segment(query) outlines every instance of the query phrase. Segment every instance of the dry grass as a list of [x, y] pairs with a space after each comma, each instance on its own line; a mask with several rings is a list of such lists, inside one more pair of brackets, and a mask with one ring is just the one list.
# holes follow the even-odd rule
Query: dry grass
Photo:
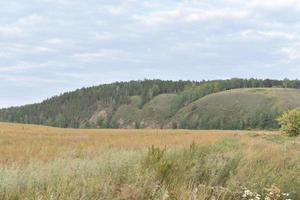
[[283, 192], [290, 192], [292, 199], [300, 199], [300, 138], [288, 138], [281, 135], [277, 132], [235, 131], [149, 130], [117, 130], [109, 129], [97, 130], [63, 129], [29, 125], [0, 123], [0, 199], [134, 199], [208, 199], [212, 198], [225, 199], [240, 199], [239, 193], [241, 185], [261, 194], [273, 184], [281, 188]]
[[164, 130], [142, 129], [138, 130], [95, 129], [64, 129], [41, 126], [4, 123], [0, 123], [0, 163], [2, 164], [16, 162], [26, 162], [33, 159], [42, 160], [46, 161], [58, 157], [69, 150], [87, 151], [91, 154], [96, 151], [103, 150], [110, 148], [127, 149], [134, 149], [147, 148], [153, 145], [158, 147], [187, 146], [194, 142], [208, 144], [219, 140], [226, 137], [237, 136], [244, 132], [234, 131], [198, 131], [176, 130]]

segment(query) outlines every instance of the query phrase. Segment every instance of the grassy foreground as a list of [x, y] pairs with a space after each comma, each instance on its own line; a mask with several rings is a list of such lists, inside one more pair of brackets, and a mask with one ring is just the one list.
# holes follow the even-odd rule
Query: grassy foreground
[[[300, 199], [300, 138], [287, 138], [275, 132], [219, 131], [154, 130], [95, 130], [63, 129], [25, 125], [0, 123], [0, 199], [117, 199], [233, 199], [265, 199], [267, 195], [271, 199]], [[280, 194], [280, 197], [271, 197], [270, 193]], [[273, 187], [272, 191], [267, 189]]]

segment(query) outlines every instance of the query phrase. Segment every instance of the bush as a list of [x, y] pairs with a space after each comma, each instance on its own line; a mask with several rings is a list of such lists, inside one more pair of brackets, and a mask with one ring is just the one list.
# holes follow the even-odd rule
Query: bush
[[293, 109], [295, 110], [291, 110], [283, 114], [278, 120], [278, 121], [281, 126], [282, 131], [289, 136], [298, 136], [300, 133], [300, 109]]

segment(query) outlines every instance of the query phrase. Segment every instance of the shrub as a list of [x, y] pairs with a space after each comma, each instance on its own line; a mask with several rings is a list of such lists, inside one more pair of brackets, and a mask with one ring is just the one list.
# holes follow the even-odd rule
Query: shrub
[[178, 127], [178, 126], [177, 122], [172, 122], [172, 129], [177, 129]]
[[144, 168], [149, 170], [153, 170], [155, 174], [157, 179], [159, 179], [160, 182], [164, 182], [168, 183], [171, 179], [171, 175], [174, 174], [175, 163], [171, 162], [173, 161], [171, 160], [166, 157], [166, 148], [162, 149], [152, 146], [148, 151], [148, 154], [145, 159], [143, 163]]
[[283, 114], [278, 120], [278, 121], [281, 126], [282, 131], [289, 136], [298, 136], [300, 133], [300, 109], [293, 109], [295, 110], [291, 110]]

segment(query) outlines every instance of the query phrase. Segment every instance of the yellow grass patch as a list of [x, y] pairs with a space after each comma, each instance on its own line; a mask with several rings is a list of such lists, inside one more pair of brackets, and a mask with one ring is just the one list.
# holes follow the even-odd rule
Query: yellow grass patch
[[[232, 195], [236, 197], [242, 186], [264, 195], [265, 189], [275, 185], [285, 192], [289, 192], [294, 199], [299, 199], [300, 172], [299, 168], [300, 138], [290, 138], [283, 136], [278, 132], [258, 131], [219, 131], [165, 130], [143, 129], [138, 130], [104, 129], [63, 129], [31, 125], [0, 123], [0, 199], [103, 199], [144, 199], [162, 199], [166, 196], [174, 197], [174, 199], [188, 199], [192, 196], [196, 199], [208, 199], [212, 196], [223, 196], [222, 200], [227, 199], [226, 195]], [[195, 143], [200, 145], [190, 145]]]
[[36, 159], [46, 161], [57, 157], [68, 151], [87, 151], [91, 154], [97, 151], [112, 148], [128, 149], [147, 148], [151, 146], [151, 145], [163, 147], [179, 146], [187, 146], [194, 142], [208, 144], [219, 140], [226, 137], [240, 136], [246, 132], [240, 131], [210, 131], [174, 130], [138, 129], [140, 130], [128, 129], [124, 130], [118, 129], [64, 129], [41, 126], [5, 123], [0, 123], [0, 163], [25, 162], [29, 160]]

